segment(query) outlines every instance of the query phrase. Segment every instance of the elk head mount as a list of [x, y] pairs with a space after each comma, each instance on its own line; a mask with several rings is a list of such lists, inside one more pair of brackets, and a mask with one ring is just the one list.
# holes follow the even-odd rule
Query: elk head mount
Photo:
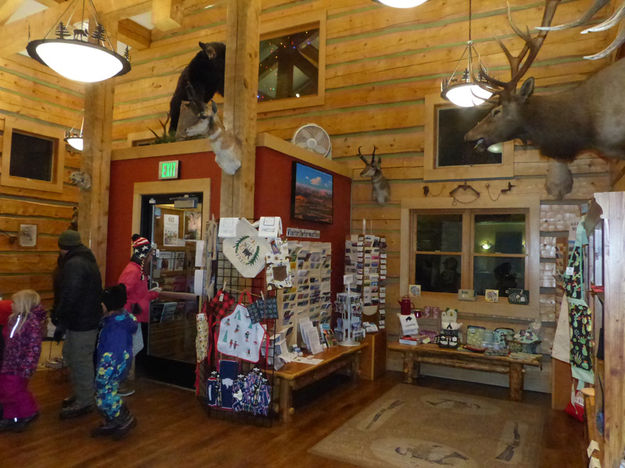
[[[577, 86], [558, 93], [547, 95], [534, 95], [534, 78], [528, 78], [517, 93], [517, 84], [533, 63], [547, 35], [555, 12], [560, 0], [546, 0], [541, 26], [535, 36], [516, 27], [512, 21], [508, 10], [509, 21], [515, 33], [523, 39], [525, 44], [518, 56], [513, 56], [504, 44], [498, 40], [508, 60], [512, 77], [506, 82], [495, 79], [481, 69], [480, 76], [498, 101], [495, 107], [474, 127], [465, 134], [465, 141], [475, 141], [478, 148], [484, 149], [493, 144], [518, 138], [538, 146], [541, 154], [560, 162], [549, 170], [546, 186], [549, 193], [557, 198], [561, 198], [572, 189], [572, 178], [569, 168], [563, 164], [573, 161], [579, 153], [588, 151], [596, 153], [606, 158], [625, 159], [625, 60], [618, 61], [601, 70]], [[607, 0], [598, 0], [580, 20], [563, 26], [577, 26], [592, 16]], [[623, 12], [621, 16], [625, 15], [625, 7], [620, 7]], [[606, 50], [614, 47], [612, 43]]]
[[361, 171], [360, 176], [363, 177], [367, 177], [371, 178], [372, 188], [372, 200], [377, 202], [379, 204], [386, 204], [390, 198], [390, 186], [387, 179], [384, 176], [381, 169], [381, 160], [379, 156], [376, 162], [375, 155], [376, 147], [374, 146], [373, 152], [371, 158], [371, 162], [368, 162], [361, 152], [360, 147], [358, 149], [358, 154], [361, 160], [365, 163], [366, 167]]

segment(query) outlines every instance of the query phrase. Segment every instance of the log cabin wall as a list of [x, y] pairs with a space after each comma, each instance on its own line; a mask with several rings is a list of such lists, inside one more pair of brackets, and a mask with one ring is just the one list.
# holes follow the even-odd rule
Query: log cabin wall
[[[308, 122], [318, 123], [332, 136], [332, 158], [345, 164], [353, 171], [351, 232], [360, 232], [363, 217], [373, 233], [387, 236], [389, 253], [388, 310], [387, 329], [391, 340], [397, 337], [399, 328], [393, 314], [398, 311], [400, 255], [400, 203], [402, 199], [423, 197], [423, 186], [428, 185], [431, 194], [447, 193], [458, 185], [458, 180], [424, 181], [425, 97], [440, 93], [440, 81], [454, 70], [465, 46], [468, 35], [468, 0], [430, 1], [416, 8], [406, 10], [389, 8], [368, 0], [263, 0], [260, 26], [276, 19], [311, 16], [320, 12], [326, 16], [325, 99], [323, 105], [258, 113], [257, 130], [289, 140], [297, 128]], [[180, 72], [198, 50], [197, 41], [223, 41], [225, 37], [226, 11], [219, 3], [212, 9], [186, 7], [183, 28], [169, 33], [153, 32], [149, 49], [132, 51], [133, 72], [117, 80], [112, 145], [116, 148], [128, 146], [132, 140], [151, 136], [147, 128], [160, 129], [159, 121], [165, 121], [170, 98]], [[551, 245], [562, 233], [550, 218], [561, 203], [572, 213], [595, 192], [609, 189], [610, 169], [606, 162], [590, 154], [580, 156], [571, 166], [575, 181], [573, 191], [560, 203], [546, 193], [544, 185], [548, 162], [535, 148], [524, 146], [518, 142], [514, 148], [514, 177], [471, 181], [472, 185], [483, 194], [495, 194], [513, 182], [513, 196], [538, 195], [543, 206], [541, 224], [541, 244]], [[538, 93], [558, 91], [581, 81], [608, 64], [608, 60], [588, 61], [581, 57], [600, 50], [611, 40], [612, 32], [580, 35], [578, 29], [550, 33], [529, 74], [536, 78]], [[516, 54], [521, 46], [507, 22], [505, 2], [498, 0], [473, 0], [472, 39], [492, 75], [507, 79], [507, 61], [493, 37], [500, 36]], [[359, 177], [362, 163], [356, 155], [358, 147], [370, 148], [374, 145], [382, 160], [382, 168], [391, 185], [391, 201], [383, 207], [370, 200], [370, 182]], [[554, 259], [547, 255], [541, 262], [541, 316], [544, 322], [545, 341], [542, 350], [548, 352], [555, 325], [556, 292], [552, 279]], [[522, 26], [539, 25], [544, 2], [516, 2], [512, 4], [514, 22]], [[578, 17], [592, 4], [591, 0], [578, 0], [560, 4], [554, 23], [568, 22]], [[525, 327], [527, 323], [470, 321], [475, 325]], [[536, 380], [536, 388], [549, 389], [549, 373], [543, 371]], [[401, 369], [398, 357], [390, 355], [389, 368]], [[601, 11], [604, 19], [611, 12]]]
[[[0, 233], [0, 293], [6, 300], [12, 293], [25, 288], [31, 288], [39, 292], [46, 307], [51, 305], [53, 296], [51, 274], [55, 266], [58, 253], [57, 243], [59, 234], [68, 227], [71, 222], [74, 208], [78, 206], [79, 189], [70, 182], [70, 174], [81, 167], [81, 157], [79, 153], [64, 151], [63, 185], [61, 193], [0, 185], [0, 228], [6, 235]], [[28, 57], [16, 54], [10, 57], [0, 57], [0, 131], [0, 152], [2, 147], [6, 117], [17, 118], [28, 124], [40, 125], [53, 131], [62, 131], [71, 127], [80, 128], [83, 111], [83, 85], [66, 80]], [[20, 247], [19, 242], [8, 237], [18, 235], [21, 224], [33, 224], [37, 226], [37, 242], [35, 247]], [[65, 143], [61, 141], [61, 146], [65, 147]]]

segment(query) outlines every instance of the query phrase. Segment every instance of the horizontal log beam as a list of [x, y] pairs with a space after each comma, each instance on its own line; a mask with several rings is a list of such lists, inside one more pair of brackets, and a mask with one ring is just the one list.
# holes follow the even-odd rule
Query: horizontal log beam
[[118, 22], [118, 40], [126, 44], [134, 49], [145, 49], [150, 47], [151, 41], [151, 31], [143, 26], [132, 20], [128, 19], [123, 19]]

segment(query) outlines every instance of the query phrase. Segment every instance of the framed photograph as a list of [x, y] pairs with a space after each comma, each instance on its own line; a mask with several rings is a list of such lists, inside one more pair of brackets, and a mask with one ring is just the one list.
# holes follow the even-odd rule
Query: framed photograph
[[292, 171], [291, 212], [291, 218], [296, 219], [331, 224], [333, 220], [333, 175], [317, 169], [299, 162], [293, 162]]
[[485, 289], [485, 298], [486, 302], [489, 302], [494, 303], [499, 301], [499, 291], [495, 289]]
[[513, 157], [514, 147], [512, 142], [506, 142], [499, 145], [494, 145], [486, 151], [476, 151], [474, 142], [464, 142], [464, 134], [472, 128], [490, 111], [491, 107], [487, 105], [465, 108], [458, 107], [445, 100], [439, 94], [426, 96], [426, 114], [424, 152], [424, 180], [488, 178], [509, 177], [514, 176]]
[[409, 295], [412, 297], [416, 297], [421, 295], [421, 285], [413, 284], [415, 285], [409, 285]]
[[19, 240], [19, 245], [22, 247], [35, 247], [37, 243], [37, 225], [33, 224], [20, 224], [20, 229], [18, 238]]

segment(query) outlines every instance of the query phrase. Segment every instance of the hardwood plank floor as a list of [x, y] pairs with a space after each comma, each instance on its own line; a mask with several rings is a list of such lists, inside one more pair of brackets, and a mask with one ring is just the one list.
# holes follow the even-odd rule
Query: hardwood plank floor
[[[101, 421], [96, 413], [73, 420], [61, 421], [58, 417], [61, 400], [69, 393], [69, 384], [61, 375], [61, 371], [40, 371], [32, 378], [31, 387], [40, 405], [41, 415], [24, 434], [4, 433], [0, 435], [0, 466], [9, 468], [66, 467], [208, 467], [346, 467], [350, 465], [308, 454], [308, 449], [385, 392], [401, 381], [401, 374], [389, 373], [374, 382], [362, 381], [357, 385], [341, 380], [325, 382], [332, 388], [315, 387], [296, 396], [295, 402], [297, 409], [293, 423], [287, 426], [276, 423], [271, 427], [258, 427], [209, 417], [192, 392], [138, 378], [136, 395], [126, 398], [130, 408], [138, 420], [138, 425], [125, 440], [117, 442], [107, 439], [92, 439], [88, 432]], [[550, 468], [585, 467], [583, 425], [564, 413], [550, 410], [550, 395], [524, 392], [524, 401], [544, 408], [546, 415], [540, 466]], [[508, 389], [422, 376], [419, 385], [504, 399], [508, 398]]]

